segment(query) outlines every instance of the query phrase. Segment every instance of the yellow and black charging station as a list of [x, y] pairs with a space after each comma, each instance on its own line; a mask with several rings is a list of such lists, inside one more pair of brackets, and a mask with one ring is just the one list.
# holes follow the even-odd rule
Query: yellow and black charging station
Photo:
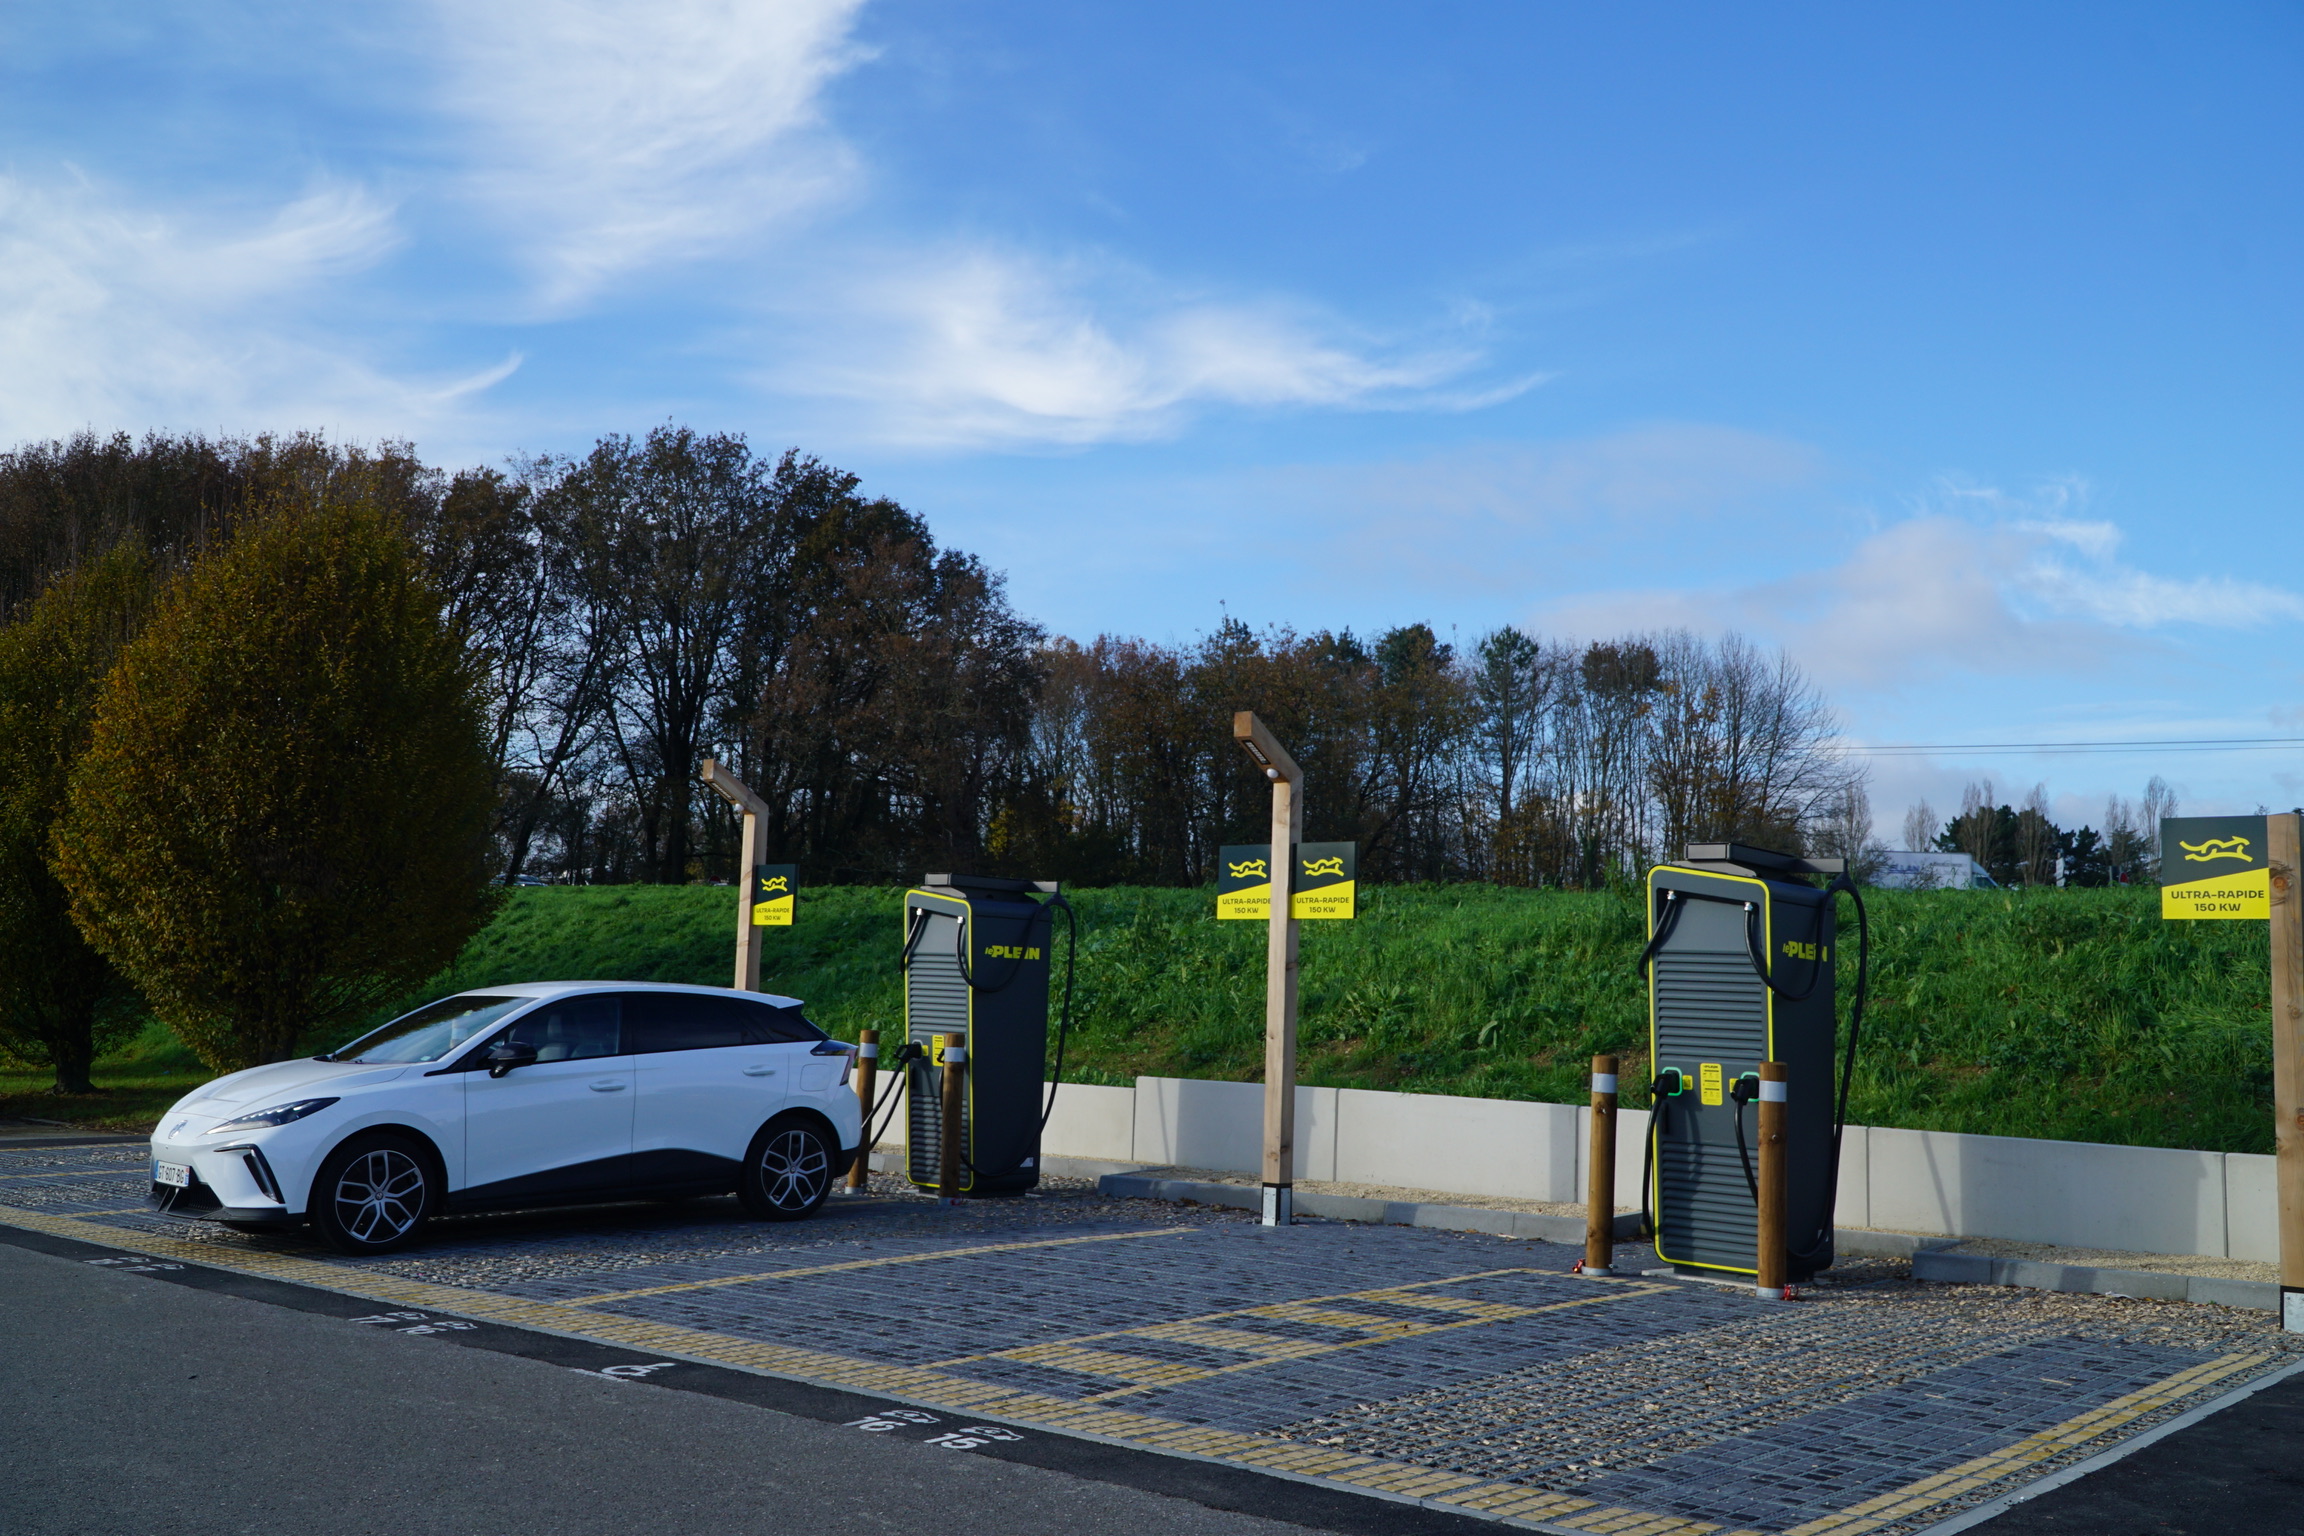
[[[1022, 1193], [1039, 1182], [1040, 1137], [1047, 1111], [1042, 1098], [1046, 1062], [1054, 912], [1071, 913], [1057, 882], [931, 874], [905, 897], [904, 987], [906, 1020], [907, 1175], [916, 1187], [937, 1189], [943, 1137], [960, 1137], [961, 1192], [971, 1195]], [[955, 1042], [966, 1051], [965, 1101], [957, 1128], [942, 1125], [942, 1052]], [[1054, 1076], [1061, 1078], [1061, 1036]]]
[[[1768, 1060], [1786, 1064], [1786, 1273], [1798, 1281], [1831, 1264], [1839, 1137], [1861, 1016], [1867, 957], [1860, 952], [1859, 985], [1835, 1110], [1835, 894], [1850, 892], [1863, 925], [1862, 901], [1839, 859], [1805, 859], [1739, 844], [1694, 844], [1682, 863], [1654, 867], [1648, 878], [1650, 937], [1641, 963], [1649, 978], [1653, 1096], [1643, 1180], [1648, 1227], [1659, 1259], [1688, 1270], [1758, 1274], [1757, 1114], [1746, 1108], [1760, 1096], [1759, 1065]], [[1820, 888], [1808, 876], [1834, 877]]]

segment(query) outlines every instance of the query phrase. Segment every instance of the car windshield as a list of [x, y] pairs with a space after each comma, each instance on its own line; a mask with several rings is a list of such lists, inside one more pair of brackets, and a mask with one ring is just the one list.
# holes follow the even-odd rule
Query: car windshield
[[486, 1030], [511, 1011], [532, 1001], [528, 998], [467, 994], [437, 1000], [405, 1015], [333, 1053], [330, 1059], [366, 1063], [415, 1063], [435, 1061]]

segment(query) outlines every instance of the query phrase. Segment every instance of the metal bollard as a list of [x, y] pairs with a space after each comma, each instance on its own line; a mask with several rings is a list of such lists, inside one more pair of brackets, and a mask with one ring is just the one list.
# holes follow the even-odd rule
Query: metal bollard
[[941, 1112], [939, 1122], [939, 1197], [945, 1204], [957, 1204], [961, 1198], [960, 1171], [966, 1065], [965, 1036], [955, 1034], [941, 1037], [943, 1043], [940, 1055], [942, 1070]]
[[1762, 1062], [1759, 1067], [1758, 1134], [1758, 1244], [1755, 1295], [1762, 1299], [1785, 1299], [1787, 1288], [1788, 1249], [1786, 1232], [1787, 1184], [1786, 1149], [1787, 1068], [1783, 1062]]
[[879, 1030], [865, 1027], [859, 1033], [855, 1087], [860, 1106], [863, 1128], [856, 1158], [847, 1175], [847, 1189], [860, 1192], [868, 1189], [875, 1088]]
[[1591, 1136], [1589, 1157], [1588, 1214], [1583, 1274], [1605, 1276], [1610, 1274], [1614, 1247], [1616, 1126], [1618, 1099], [1618, 1058], [1610, 1053], [1593, 1057], [1591, 1088]]

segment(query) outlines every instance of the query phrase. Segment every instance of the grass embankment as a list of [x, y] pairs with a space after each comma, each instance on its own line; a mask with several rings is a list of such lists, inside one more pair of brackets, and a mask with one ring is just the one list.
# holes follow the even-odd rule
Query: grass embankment
[[[1876, 974], [1850, 1118], [1865, 1124], [2234, 1151], [2271, 1150], [2266, 936], [2258, 923], [2163, 923], [2152, 890], [1871, 893]], [[1645, 990], [1631, 971], [1642, 937], [1638, 894], [1539, 892], [1452, 886], [1365, 889], [1358, 921], [1303, 925], [1301, 1080], [1311, 1084], [1558, 1101], [1580, 1100], [1591, 1053], [1618, 1051], [1635, 1078], [1645, 1057]], [[1261, 1074], [1262, 925], [1215, 922], [1206, 891], [1119, 888], [1075, 893], [1082, 931], [1069, 1080], [1121, 1084], [1140, 1074], [1252, 1080]], [[723, 888], [521, 889], [429, 994], [516, 980], [586, 977], [727, 983], [731, 961], [732, 894]], [[763, 985], [801, 997], [835, 1035], [899, 1024], [899, 895], [891, 889], [851, 888], [804, 892], [798, 926], [769, 932]], [[144, 1083], [170, 1064], [164, 1037], [147, 1036], [135, 1063]], [[35, 1109], [13, 1095], [0, 1110], [67, 1118], [58, 1099]], [[1853, 986], [1852, 966], [1842, 972], [1843, 1018]], [[104, 1086], [130, 1082], [105, 1063]]]

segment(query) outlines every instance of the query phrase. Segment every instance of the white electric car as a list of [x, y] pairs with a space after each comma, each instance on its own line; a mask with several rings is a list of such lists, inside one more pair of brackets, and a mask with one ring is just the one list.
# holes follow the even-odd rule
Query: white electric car
[[505, 985], [436, 1000], [325, 1056], [252, 1068], [208, 1083], [166, 1112], [151, 1143], [154, 1210], [252, 1231], [310, 1223], [332, 1247], [362, 1255], [398, 1248], [438, 1212], [736, 1192], [752, 1215], [780, 1221], [813, 1213], [862, 1140], [859, 1107], [847, 1084], [854, 1048], [828, 1038], [791, 998], [695, 986], [588, 982]]

